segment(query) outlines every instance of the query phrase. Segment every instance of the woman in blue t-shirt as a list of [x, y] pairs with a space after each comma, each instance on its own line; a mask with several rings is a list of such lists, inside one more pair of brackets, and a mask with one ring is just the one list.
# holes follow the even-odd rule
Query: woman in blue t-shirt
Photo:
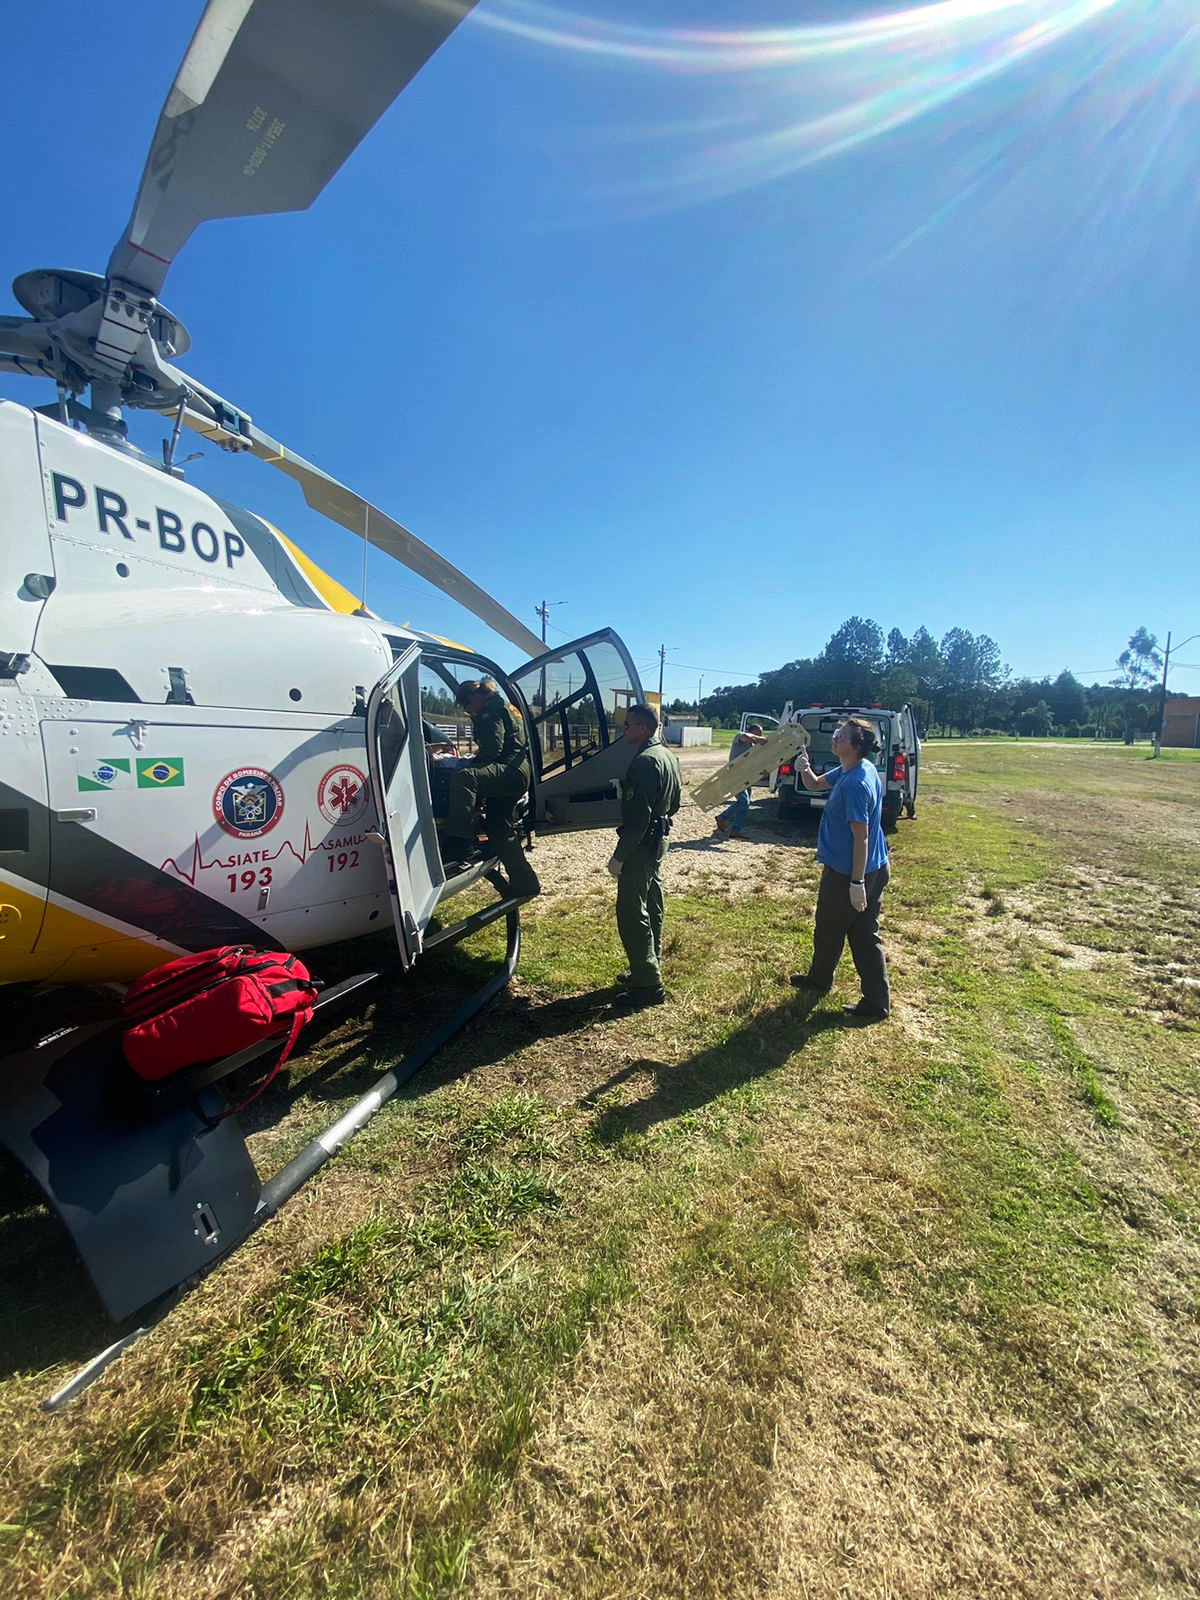
[[800, 751], [798, 773], [807, 792], [829, 794], [818, 832], [817, 860], [823, 867], [817, 898], [812, 958], [808, 972], [790, 975], [792, 985], [813, 995], [828, 993], [847, 939], [863, 993], [856, 1006], [843, 1008], [847, 1020], [858, 1025], [881, 1021], [890, 1014], [890, 998], [886, 965], [878, 930], [881, 897], [889, 879], [888, 852], [882, 829], [882, 781], [873, 761], [867, 759], [879, 749], [876, 732], [868, 720], [852, 717], [843, 722], [831, 736], [840, 769], [816, 776], [804, 748]]

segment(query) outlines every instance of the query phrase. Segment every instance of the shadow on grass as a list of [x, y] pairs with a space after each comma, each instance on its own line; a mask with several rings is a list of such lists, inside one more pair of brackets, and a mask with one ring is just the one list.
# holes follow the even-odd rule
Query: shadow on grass
[[[798, 995], [771, 1010], [755, 1014], [725, 1040], [675, 1064], [644, 1057], [629, 1062], [599, 1084], [592, 1085], [577, 1103], [584, 1108], [595, 1107], [620, 1086], [645, 1074], [654, 1077], [654, 1090], [631, 1106], [602, 1108], [596, 1137], [610, 1143], [629, 1133], [644, 1133], [654, 1125], [697, 1110], [735, 1089], [777, 1071], [822, 1034], [845, 1028], [840, 1006], [835, 1010], [819, 1009], [820, 1003]], [[416, 1095], [447, 1085], [476, 1070], [497, 1063], [528, 1046], [570, 1036], [602, 1023], [629, 1019], [613, 1004], [621, 991], [614, 987], [563, 997], [543, 1003], [510, 992], [498, 998], [483, 1016], [415, 1080], [411, 1092]], [[669, 1016], [669, 1007], [654, 1010], [650, 1015]]]
[[114, 1339], [113, 1324], [106, 1318], [65, 1227], [45, 1205], [40, 1190], [18, 1164], [5, 1155], [0, 1158], [0, 1380], [21, 1372], [36, 1372], [59, 1363], [83, 1360]]
[[695, 1112], [725, 1095], [779, 1070], [824, 1033], [845, 1028], [840, 1012], [814, 1011], [812, 1002], [798, 998], [771, 1011], [756, 1015], [727, 1039], [673, 1065], [645, 1057], [629, 1063], [580, 1100], [581, 1107], [597, 1106], [619, 1086], [643, 1074], [653, 1077], [653, 1091], [628, 1105], [601, 1107], [594, 1130], [598, 1142], [611, 1145], [630, 1135], [644, 1134], [658, 1124]]
[[745, 824], [742, 836], [737, 840], [731, 840], [727, 834], [713, 833], [700, 839], [672, 842], [669, 847], [669, 854], [680, 852], [699, 852], [704, 853], [730, 843], [778, 847], [792, 847], [810, 850], [815, 848], [820, 814], [815, 812], [786, 820], [768, 812], [758, 813], [752, 808]]
[[[500, 955], [476, 954], [457, 946], [377, 989], [364, 1013], [337, 1018], [322, 1036], [316, 1035], [306, 1042], [306, 1058], [299, 1061], [286, 1095], [287, 1106], [300, 1101], [341, 1101], [366, 1093], [382, 1074], [398, 1066], [427, 1036], [497, 972]], [[488, 1020], [504, 1013], [515, 997], [506, 989], [462, 1030], [468, 1034], [490, 1027]], [[436, 1063], [456, 1046], [453, 1039], [414, 1080], [414, 1094], [428, 1091]], [[275, 1095], [273, 1104], [264, 1105], [260, 1126], [270, 1126], [285, 1110]], [[306, 1059], [321, 1049], [314, 1063]], [[243, 1126], [250, 1130], [244, 1113]]]

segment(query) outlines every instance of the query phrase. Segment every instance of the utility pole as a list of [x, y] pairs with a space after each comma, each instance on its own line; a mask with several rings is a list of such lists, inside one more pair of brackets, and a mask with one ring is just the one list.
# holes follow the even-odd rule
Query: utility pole
[[[548, 614], [550, 606], [557, 606], [568, 603], [564, 601], [550, 602], [543, 600], [541, 604], [534, 608], [534, 612], [541, 620], [541, 641], [544, 647], [546, 643]], [[543, 716], [546, 710], [546, 671], [544, 666], [540, 673], [540, 695], [541, 709]]]
[[550, 602], [543, 600], [540, 606], [534, 607], [534, 612], [541, 620], [541, 643], [546, 644], [548, 615], [549, 607], [568, 603], [564, 601]]
[[[1167, 693], [1167, 677], [1172, 650], [1172, 634], [1168, 631], [1164, 656], [1162, 680], [1160, 690], [1156, 733], [1154, 741], [1153, 758], [1157, 758], [1160, 750], [1165, 713], [1165, 701]], [[1199, 633], [1181, 642], [1179, 649], [1199, 638]]]
[[1168, 630], [1164, 655], [1162, 683], [1160, 690], [1156, 730], [1153, 743], [1153, 758], [1157, 758], [1160, 752], [1165, 710], [1165, 701], [1167, 689], [1167, 677], [1171, 652], [1171, 631]]
[[660, 646], [658, 653], [660, 662], [659, 683], [659, 690], [660, 712], [662, 703], [665, 659], [668, 647], [664, 644]]
[[701, 713], [702, 690], [703, 680], [703, 675], [700, 675], [697, 694], [697, 711], [698, 717]]

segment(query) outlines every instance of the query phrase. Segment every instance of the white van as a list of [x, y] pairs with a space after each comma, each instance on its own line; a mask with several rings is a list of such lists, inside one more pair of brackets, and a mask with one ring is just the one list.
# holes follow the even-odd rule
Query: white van
[[[789, 702], [780, 717], [748, 712], [741, 716], [741, 728], [757, 722], [766, 732], [792, 724], [802, 726], [808, 736], [807, 747], [812, 770], [818, 775], [839, 765], [832, 748], [832, 734], [848, 716], [861, 717], [875, 727], [880, 748], [874, 759], [883, 783], [883, 826], [892, 828], [904, 809], [909, 819], [915, 815], [919, 770], [920, 743], [913, 711], [907, 704], [896, 712], [876, 706], [814, 705], [794, 712]], [[777, 797], [779, 818], [790, 819], [805, 811], [823, 809], [827, 796], [807, 793], [798, 775], [794, 758], [782, 760], [770, 775], [769, 787]]]

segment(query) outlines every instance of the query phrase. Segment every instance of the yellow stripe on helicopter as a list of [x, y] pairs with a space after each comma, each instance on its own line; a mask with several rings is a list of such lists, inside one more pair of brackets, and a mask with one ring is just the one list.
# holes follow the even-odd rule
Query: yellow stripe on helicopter
[[54, 982], [89, 983], [128, 980], [131, 976], [147, 971], [180, 952], [180, 948], [165, 941], [148, 940], [99, 915], [89, 916], [17, 887], [9, 877], [0, 881], [0, 937], [4, 958], [5, 982]]
[[[259, 518], [284, 546], [313, 588], [332, 610], [341, 614], [352, 615], [364, 609], [360, 600], [316, 565], [288, 536], [264, 518]], [[419, 638], [425, 638], [456, 649], [466, 649], [457, 641], [413, 628], [406, 622], [404, 628]]]
[[360, 600], [316, 565], [299, 547], [276, 527], [265, 519], [260, 519], [284, 546], [313, 588], [330, 609], [340, 614], [353, 615], [363, 608]]

